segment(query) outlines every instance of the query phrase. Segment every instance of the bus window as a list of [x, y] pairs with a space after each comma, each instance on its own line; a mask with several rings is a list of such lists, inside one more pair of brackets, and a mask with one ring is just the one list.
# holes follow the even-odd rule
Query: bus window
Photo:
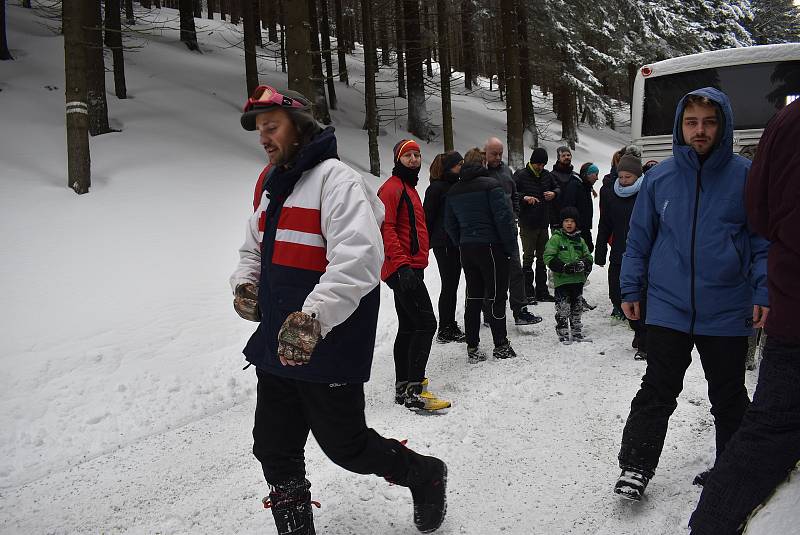
[[653, 77], [645, 80], [642, 131], [642, 136], [669, 135], [673, 132], [674, 115], [678, 102], [686, 93], [704, 87], [716, 87], [728, 95], [733, 111], [736, 130], [762, 129], [777, 111], [800, 95], [800, 61], [786, 61], [744, 64], [697, 70]]

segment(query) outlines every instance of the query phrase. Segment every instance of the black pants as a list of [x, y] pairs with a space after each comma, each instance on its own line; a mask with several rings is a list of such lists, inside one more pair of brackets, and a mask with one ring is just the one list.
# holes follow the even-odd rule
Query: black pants
[[725, 446], [739, 426], [749, 402], [744, 382], [747, 337], [727, 337], [692, 335], [663, 327], [648, 325], [648, 353], [647, 366], [640, 389], [631, 403], [631, 410], [624, 429], [619, 457], [620, 466], [636, 468], [650, 475], [655, 471], [664, 443], [669, 419], [677, 406], [676, 400], [682, 389], [685, 373], [691, 362], [691, 350], [696, 344], [708, 385], [708, 392], [715, 423], [717, 458], [725, 450]]
[[754, 508], [764, 501], [778, 484], [784, 480], [800, 458], [800, 344], [792, 344], [773, 337], [768, 337], [759, 373], [759, 378], [752, 403], [746, 413], [739, 429], [730, 440], [723, 454], [718, 457], [714, 470], [705, 485], [697, 507], [690, 521], [693, 535], [726, 535], [736, 533], [739, 526]]
[[609, 262], [608, 265], [608, 284], [609, 298], [613, 306], [621, 310], [621, 298], [620, 281], [621, 263]]
[[573, 333], [582, 334], [582, 324], [581, 317], [583, 308], [582, 303], [582, 296], [583, 284], [579, 283], [565, 284], [555, 288], [555, 309], [556, 331], [559, 336], [567, 335], [571, 329]]
[[255, 416], [253, 453], [261, 463], [266, 482], [274, 486], [305, 477], [304, 449], [310, 430], [325, 454], [336, 464], [350, 471], [361, 474], [375, 474], [396, 481], [404, 481], [408, 473], [410, 452], [396, 440], [384, 438], [366, 425], [364, 411], [365, 406], [363, 383], [331, 385], [282, 378], [257, 369], [258, 384]]
[[585, 229], [581, 231], [581, 237], [586, 243], [590, 253], [594, 251], [594, 244], [591, 229]]
[[509, 258], [504, 254], [502, 247], [487, 245], [462, 245], [461, 250], [461, 259], [466, 281], [465, 330], [468, 347], [477, 347], [479, 343], [480, 317], [483, 300], [488, 300], [491, 304], [488, 318], [495, 346], [505, 343], [507, 336], [505, 312], [509, 277]]
[[409, 291], [400, 290], [397, 274], [393, 274], [386, 282], [393, 289], [395, 306], [398, 318], [398, 331], [394, 345], [394, 357], [397, 382], [407, 381], [414, 382], [420, 382], [424, 379], [426, 367], [437, 326], [437, 322], [429, 294], [422, 278], [422, 270], [414, 269], [421, 282], [416, 289]]
[[441, 281], [441, 289], [438, 301], [439, 323], [440, 329], [450, 326], [456, 323], [455, 314], [457, 299], [457, 292], [461, 275], [461, 269], [460, 252], [457, 247], [445, 247], [441, 248], [434, 248], [433, 251], [436, 258]]
[[547, 269], [543, 258], [544, 252], [549, 235], [547, 227], [541, 228], [532, 228], [521, 226], [520, 231], [522, 241], [523, 249], [522, 263], [523, 271], [533, 272], [534, 258], [535, 260], [535, 297], [546, 296], [549, 292], [547, 286]]

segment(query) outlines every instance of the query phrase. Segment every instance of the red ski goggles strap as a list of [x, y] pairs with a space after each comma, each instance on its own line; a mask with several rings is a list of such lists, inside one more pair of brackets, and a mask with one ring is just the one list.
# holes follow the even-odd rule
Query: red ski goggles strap
[[278, 106], [289, 108], [301, 109], [307, 107], [301, 101], [285, 96], [280, 93], [274, 88], [270, 86], [258, 86], [254, 91], [251, 97], [249, 97], [244, 107], [243, 112], [247, 112], [257, 106], [259, 107]]

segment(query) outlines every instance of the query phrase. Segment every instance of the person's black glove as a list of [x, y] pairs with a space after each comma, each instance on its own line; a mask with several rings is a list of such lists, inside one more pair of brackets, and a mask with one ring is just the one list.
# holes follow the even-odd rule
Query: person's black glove
[[416, 273], [407, 265], [399, 268], [397, 271], [399, 286], [400, 290], [405, 292], [412, 291], [418, 288], [420, 280]]
[[244, 319], [255, 322], [261, 322], [261, 317], [258, 302], [258, 287], [251, 283], [238, 284], [235, 290], [234, 307], [237, 313]]
[[564, 273], [571, 274], [575, 274], [584, 272], [584, 265], [583, 261], [579, 260], [565, 265], [564, 269]]
[[592, 262], [588, 261], [589, 260], [585, 260], [583, 261], [584, 265], [584, 271], [587, 276], [591, 273], [593, 267]]

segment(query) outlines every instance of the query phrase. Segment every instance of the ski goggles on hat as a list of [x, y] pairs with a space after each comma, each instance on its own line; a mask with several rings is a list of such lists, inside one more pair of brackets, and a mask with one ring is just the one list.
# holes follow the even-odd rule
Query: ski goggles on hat
[[261, 107], [278, 106], [286, 108], [303, 109], [307, 107], [304, 103], [297, 99], [294, 99], [281, 94], [274, 87], [262, 85], [257, 87], [253, 92], [252, 96], [248, 98], [243, 110], [243, 114], [257, 107]]

